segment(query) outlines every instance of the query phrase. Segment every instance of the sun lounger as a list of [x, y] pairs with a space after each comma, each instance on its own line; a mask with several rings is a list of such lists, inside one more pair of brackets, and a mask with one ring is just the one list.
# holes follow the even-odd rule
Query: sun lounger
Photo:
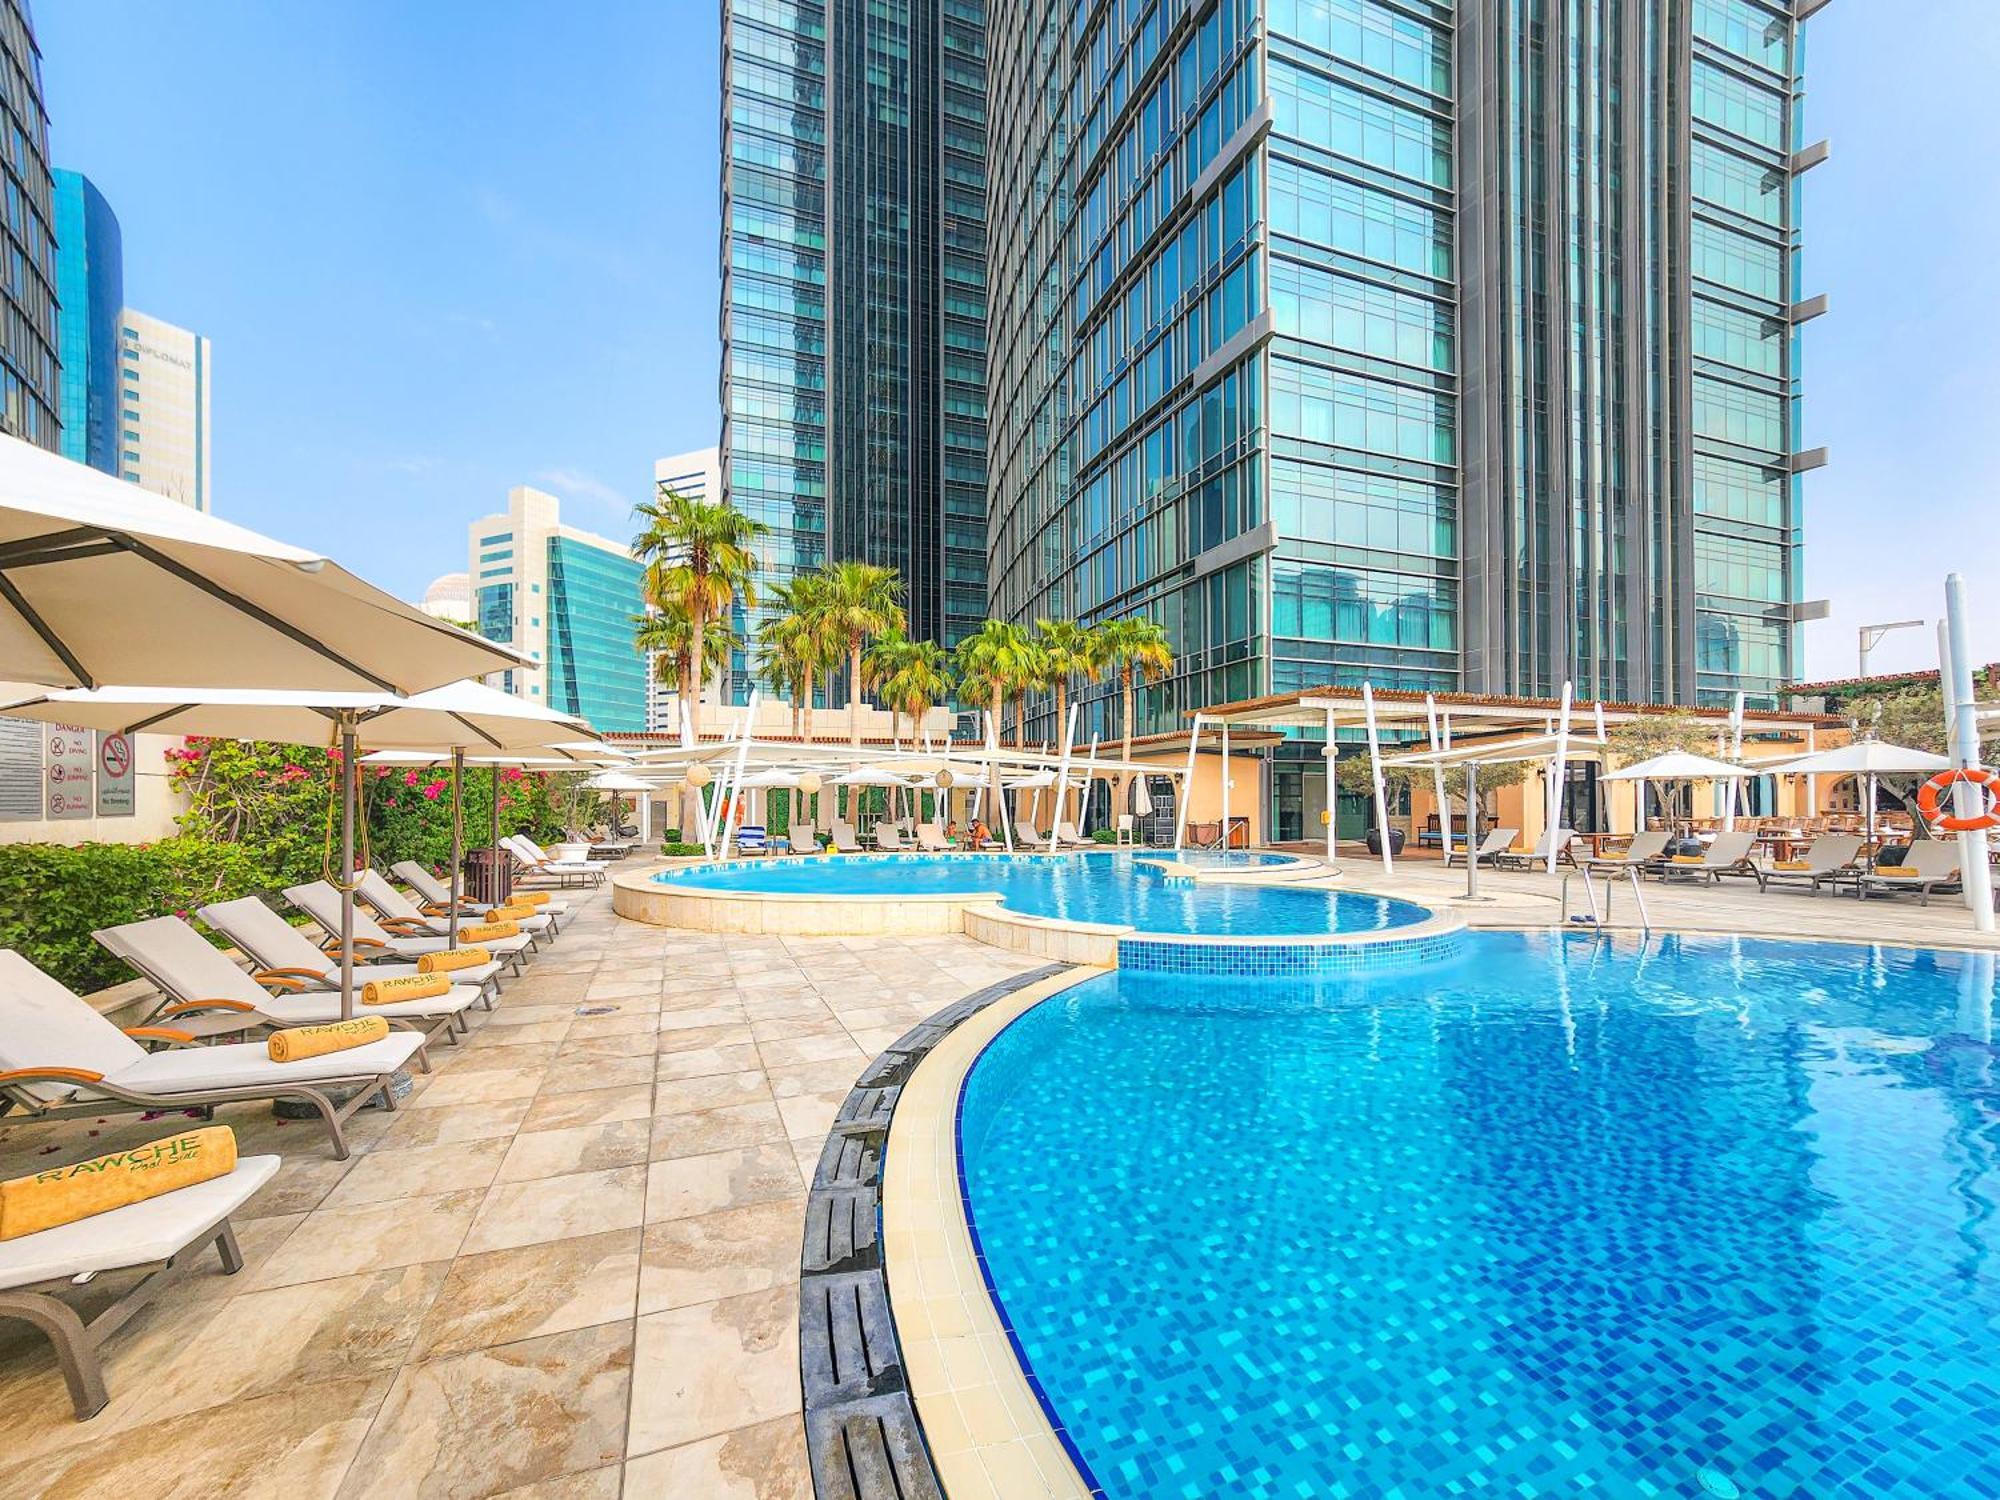
[[[0, 1318], [24, 1319], [50, 1337], [78, 1421], [95, 1416], [109, 1401], [98, 1352], [103, 1343], [156, 1295], [172, 1276], [213, 1245], [225, 1274], [235, 1274], [244, 1265], [228, 1219], [274, 1176], [281, 1159], [273, 1154], [238, 1159], [230, 1173], [83, 1219], [0, 1242]], [[52, 1292], [58, 1283], [81, 1281], [102, 1272], [146, 1270], [141, 1280], [87, 1322]]]
[[[1488, 830], [1472, 854], [1481, 863], [1490, 865], [1495, 856], [1509, 849], [1519, 833], [1519, 828], [1497, 827]], [[1445, 862], [1448, 868], [1455, 856], [1462, 861], [1467, 856], [1462, 838], [1454, 837], [1455, 848], [1446, 851]]]
[[885, 821], [877, 824], [874, 830], [875, 847], [880, 851], [891, 852], [901, 852], [906, 848], [899, 827], [893, 823]]
[[[427, 913], [391, 885], [380, 872], [372, 869], [361, 874], [356, 890], [357, 901], [369, 907], [381, 925], [400, 935], [426, 933], [447, 938], [450, 932], [448, 915]], [[555, 937], [555, 918], [537, 908], [535, 916], [511, 919], [524, 933], [537, 940]], [[461, 917], [461, 925], [468, 925], [469, 919]]]
[[1494, 868], [1531, 870], [1537, 867], [1546, 867], [1552, 848], [1557, 859], [1574, 865], [1575, 860], [1572, 848], [1576, 835], [1574, 830], [1559, 829], [1545, 834], [1533, 851], [1502, 850], [1491, 857]]
[[[245, 953], [258, 968], [252, 977], [262, 984], [280, 978], [298, 981], [309, 989], [339, 989], [342, 978], [338, 959], [317, 947], [302, 930], [290, 924], [259, 897], [251, 896], [199, 907], [195, 915]], [[357, 954], [356, 980], [403, 977], [419, 973], [415, 962], [363, 962]], [[497, 987], [500, 962], [454, 971], [454, 983]]]
[[[408, 923], [398, 923], [398, 932], [374, 921], [357, 901], [352, 917], [352, 938], [358, 953], [373, 950], [394, 957], [410, 959], [449, 948], [447, 937], [411, 929]], [[336, 943], [341, 929], [341, 897], [330, 883], [322, 879], [285, 888], [284, 898], [311, 918]], [[517, 969], [534, 938], [524, 931], [512, 937], [482, 942], [478, 945], [503, 956]]]
[[[97, 941], [159, 988], [171, 1003], [153, 1018], [152, 1029], [191, 1028], [198, 1039], [204, 1021], [239, 1031], [247, 1024], [294, 1026], [342, 1020], [340, 995], [328, 990], [304, 990], [302, 981], [276, 976], [267, 981], [281, 992], [269, 995], [260, 983], [178, 917], [167, 916], [101, 930], [93, 934]], [[356, 1014], [379, 1014], [399, 1028], [419, 1030], [428, 1042], [463, 1027], [465, 1010], [481, 997], [477, 983], [454, 984], [445, 994], [380, 1006], [355, 1005]]]
[[[291, 1062], [272, 1062], [263, 1043], [182, 1046], [150, 1053], [69, 990], [12, 950], [0, 950], [0, 1113], [11, 1108], [36, 1119], [139, 1110], [178, 1110], [227, 1102], [301, 1098], [320, 1112], [340, 1160], [350, 1154], [340, 1125], [378, 1094], [390, 1109], [395, 1107], [389, 1086], [394, 1074], [421, 1054], [425, 1039], [417, 1033], [398, 1031], [367, 1045]], [[335, 1104], [332, 1093], [352, 1090], [345, 1103]]]
[[764, 855], [770, 851], [770, 842], [766, 826], [759, 824], [743, 824], [738, 827], [735, 834], [737, 853], [745, 855]]
[[588, 858], [560, 857], [548, 853], [523, 835], [516, 834], [502, 839], [501, 846], [515, 857], [526, 874], [546, 877], [567, 883], [571, 880], [584, 880], [594, 885], [601, 883], [609, 866], [607, 862]]
[[1935, 890], [1960, 888], [1960, 853], [1958, 840], [1954, 837], [1946, 839], [1931, 838], [1917, 841], [1911, 845], [1901, 867], [1911, 870], [1911, 874], [1889, 874], [1878, 868], [1860, 876], [1858, 894], [1864, 898], [1872, 894], [1917, 893], [1921, 905], [1927, 905], [1929, 896]]
[[1023, 846], [1046, 845], [1049, 838], [1026, 819], [1017, 819], [1013, 826], [1014, 841], [1017, 847]]
[[940, 826], [935, 823], [919, 823], [916, 828], [915, 835], [917, 847], [926, 852], [950, 852], [951, 846], [946, 839]]
[[1095, 841], [1081, 836], [1073, 822], [1063, 821], [1056, 824], [1056, 837], [1059, 846], [1078, 847], [1091, 847]]
[[1862, 873], [1856, 863], [1863, 841], [1861, 836], [1834, 834], [1816, 838], [1801, 859], [1774, 863], [1766, 872], [1765, 886], [1805, 886], [1811, 895], [1817, 895], [1822, 884], [1838, 889], [1841, 883], [1858, 879]]
[[864, 852], [852, 826], [844, 822], [834, 821], [829, 829], [833, 850], [844, 853], [860, 853]]
[[1657, 867], [1663, 881], [1676, 876], [1700, 877], [1704, 882], [1716, 882], [1725, 874], [1742, 874], [1756, 880], [1761, 891], [1767, 878], [1751, 857], [1756, 835], [1747, 831], [1728, 831], [1717, 834], [1699, 857], [1671, 857]]
[[788, 833], [788, 842], [791, 852], [795, 854], [817, 854], [820, 850], [816, 832], [809, 828], [795, 828]]
[[1613, 856], [1594, 856], [1584, 860], [1585, 868], [1592, 872], [1614, 872], [1626, 869], [1643, 869], [1651, 866], [1661, 858], [1673, 835], [1663, 831], [1652, 831], [1634, 834], [1624, 854]]
[[[450, 887], [417, 862], [405, 860], [392, 864], [390, 872], [425, 902], [427, 914], [439, 915], [449, 911]], [[570, 907], [567, 901], [552, 898], [540, 904], [538, 910], [559, 920], [568, 914]], [[494, 904], [468, 900], [461, 891], [460, 912], [479, 916], [492, 909]]]

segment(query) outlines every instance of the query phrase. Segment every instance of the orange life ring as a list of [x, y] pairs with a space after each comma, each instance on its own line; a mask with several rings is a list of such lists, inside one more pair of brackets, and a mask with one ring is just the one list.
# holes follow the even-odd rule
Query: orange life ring
[[[2000, 827], [2000, 773], [1981, 768], [1956, 768], [1937, 773], [1921, 787], [1917, 795], [1917, 805], [1925, 819], [1941, 829], [1951, 831], [1978, 831]], [[1982, 788], [1986, 799], [1986, 810], [1978, 816], [1965, 817], [1939, 813], [1939, 802], [1942, 794], [1961, 782]]]

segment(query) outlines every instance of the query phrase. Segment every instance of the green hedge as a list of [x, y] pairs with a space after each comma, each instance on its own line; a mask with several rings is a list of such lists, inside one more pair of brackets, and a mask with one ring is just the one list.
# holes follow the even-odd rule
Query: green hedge
[[182, 836], [147, 844], [90, 843], [78, 846], [42, 844], [0, 845], [0, 947], [12, 948], [76, 991], [86, 992], [133, 978], [133, 973], [92, 939], [93, 930], [167, 914], [189, 915], [200, 905], [269, 889], [274, 882], [245, 846]]

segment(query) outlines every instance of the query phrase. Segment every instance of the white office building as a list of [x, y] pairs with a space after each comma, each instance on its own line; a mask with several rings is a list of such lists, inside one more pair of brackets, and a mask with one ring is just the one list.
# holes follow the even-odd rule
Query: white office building
[[[718, 448], [711, 447], [656, 459], [654, 477], [656, 493], [663, 494], [670, 491], [691, 499], [718, 500], [722, 493]], [[649, 654], [647, 665], [647, 730], [655, 734], [679, 734], [676, 686], [659, 680], [655, 658]], [[721, 685], [719, 679], [708, 684], [703, 701], [712, 706], [721, 703]]]
[[211, 510], [211, 411], [212, 352], [208, 338], [127, 307], [119, 317], [117, 473], [147, 490], [205, 512]]

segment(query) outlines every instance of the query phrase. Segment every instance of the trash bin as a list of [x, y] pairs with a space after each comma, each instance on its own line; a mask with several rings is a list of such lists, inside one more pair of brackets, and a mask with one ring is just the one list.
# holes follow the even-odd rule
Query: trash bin
[[511, 895], [511, 860], [505, 851], [488, 848], [477, 848], [467, 852], [463, 866], [465, 894], [469, 900], [484, 904], [504, 904]]

